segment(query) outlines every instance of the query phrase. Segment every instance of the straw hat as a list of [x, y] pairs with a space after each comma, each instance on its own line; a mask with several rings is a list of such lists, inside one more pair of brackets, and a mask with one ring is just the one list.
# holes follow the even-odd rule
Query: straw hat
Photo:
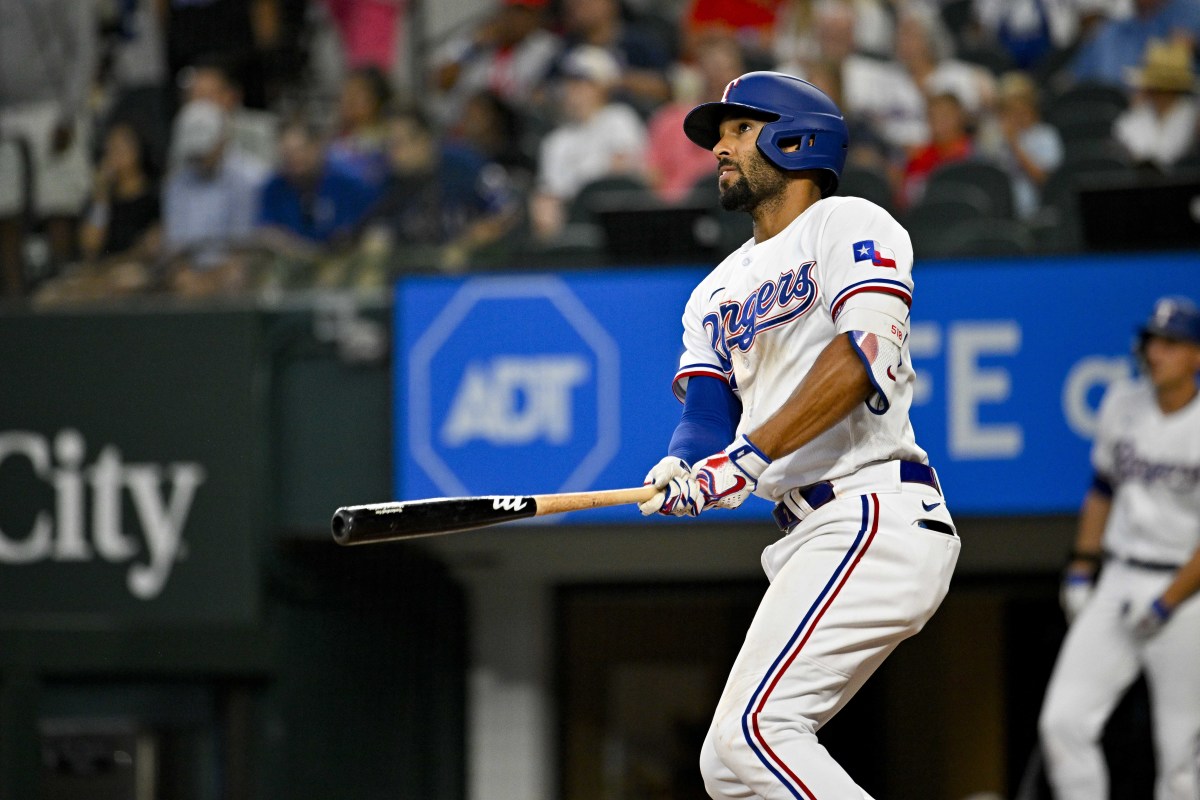
[[1152, 39], [1148, 43], [1142, 67], [1137, 69], [1129, 69], [1127, 73], [1130, 84], [1136, 89], [1167, 91], [1186, 93], [1193, 91], [1195, 84], [1195, 75], [1193, 71], [1191, 50], [1185, 42]]

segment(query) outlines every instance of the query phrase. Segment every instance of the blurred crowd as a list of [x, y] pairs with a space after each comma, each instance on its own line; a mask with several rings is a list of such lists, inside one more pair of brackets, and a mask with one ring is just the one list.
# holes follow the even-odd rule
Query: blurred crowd
[[[495, 0], [446, 34], [431, 40], [407, 29], [418, 18], [403, 0], [0, 0], [0, 294], [48, 304], [150, 293], [203, 296], [316, 287], [384, 287], [400, 273], [563, 265], [581, 254], [602, 258], [615, 231], [604, 225], [604, 209], [644, 210], [648, 226], [657, 210], [716, 204], [714, 158], [683, 138], [681, 119], [695, 103], [717, 98], [728, 81], [750, 69], [779, 69], [812, 81], [839, 102], [851, 127], [851, 148], [842, 191], [880, 202], [909, 226], [921, 256], [957, 240], [958, 253], [1062, 251], [1081, 245], [1072, 231], [1071, 195], [1085, 179], [1142, 180], [1192, 174], [1200, 167], [1195, 61], [1200, 29], [1200, 0]], [[420, 67], [401, 79], [402, 53], [424, 53]], [[317, 57], [317, 41], [336, 43], [336, 65]]]

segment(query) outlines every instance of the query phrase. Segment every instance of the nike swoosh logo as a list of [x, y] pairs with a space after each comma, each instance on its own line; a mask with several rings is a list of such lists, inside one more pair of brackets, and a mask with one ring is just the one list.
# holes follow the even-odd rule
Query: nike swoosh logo
[[940, 506], [942, 502], [935, 502], [931, 504], [926, 502], [922, 501], [922, 506], [924, 510], [928, 512], [933, 510]]

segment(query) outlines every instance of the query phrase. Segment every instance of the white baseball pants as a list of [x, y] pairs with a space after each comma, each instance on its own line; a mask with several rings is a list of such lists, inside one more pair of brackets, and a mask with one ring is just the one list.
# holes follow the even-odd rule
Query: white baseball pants
[[713, 799], [738, 798], [840, 800], [869, 797], [837, 763], [817, 740], [816, 732], [844, 706], [899, 642], [919, 631], [938, 607], [947, 591], [961, 545], [956, 535], [919, 526], [920, 520], [933, 520], [953, 531], [953, 522], [938, 491], [922, 484], [902, 484], [899, 491], [838, 498], [806, 516], [793, 531], [765, 550], [762, 561], [771, 583], [760, 604], [720, 700], [701, 755], [701, 769], [708, 793]]
[[1180, 606], [1156, 636], [1143, 643], [1131, 634], [1131, 622], [1167, 587], [1172, 573], [1152, 571], [1109, 561], [1105, 566], [1093, 596], [1069, 629], [1050, 680], [1039, 723], [1048, 779], [1058, 800], [1105, 800], [1109, 795], [1108, 776], [1100, 740], [1108, 718], [1128, 687], [1144, 668], [1149, 689], [1157, 766], [1155, 800], [1197, 800], [1200, 796], [1200, 597], [1194, 597]]

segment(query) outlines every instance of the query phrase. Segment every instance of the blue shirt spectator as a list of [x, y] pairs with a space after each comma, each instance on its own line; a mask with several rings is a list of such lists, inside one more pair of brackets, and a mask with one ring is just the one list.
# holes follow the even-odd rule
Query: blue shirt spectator
[[185, 106], [176, 120], [173, 145], [181, 163], [171, 174], [164, 189], [163, 208], [164, 242], [170, 254], [187, 254], [192, 267], [202, 271], [220, 266], [227, 260], [231, 245], [248, 237], [257, 217], [257, 201], [266, 171], [256, 160], [228, 145], [226, 115], [214, 104], [204, 101], [193, 101]]
[[1071, 66], [1071, 73], [1076, 80], [1098, 82], [1118, 86], [1126, 86], [1128, 69], [1140, 66], [1150, 39], [1171, 39], [1181, 35], [1194, 43], [1200, 40], [1200, 0], [1135, 0], [1135, 14], [1126, 18], [1111, 19], [1101, 25], [1092, 38], [1082, 45]]
[[276, 228], [314, 243], [328, 244], [340, 237], [351, 233], [362, 220], [376, 198], [376, 192], [356, 176], [327, 163], [319, 133], [311, 126], [298, 122], [287, 125], [281, 133], [279, 145], [281, 163], [279, 171], [269, 179], [263, 190], [259, 208], [258, 225]]
[[396, 112], [389, 122], [389, 173], [380, 199], [370, 214], [369, 225], [374, 230], [385, 233], [395, 252], [416, 260], [429, 259], [429, 263], [412, 265], [461, 270], [472, 252], [495, 243], [514, 225], [517, 209], [514, 194], [504, 169], [468, 148], [440, 143], [426, 117], [414, 109]]

